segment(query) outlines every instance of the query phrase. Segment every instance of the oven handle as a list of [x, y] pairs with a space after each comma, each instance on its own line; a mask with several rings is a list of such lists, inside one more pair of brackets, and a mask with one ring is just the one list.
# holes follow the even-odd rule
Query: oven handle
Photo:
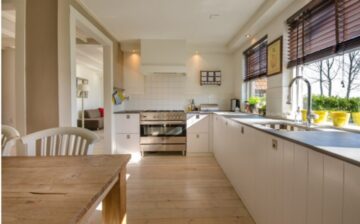
[[141, 120], [140, 125], [169, 125], [178, 124], [185, 125], [186, 123], [186, 121], [142, 121]]

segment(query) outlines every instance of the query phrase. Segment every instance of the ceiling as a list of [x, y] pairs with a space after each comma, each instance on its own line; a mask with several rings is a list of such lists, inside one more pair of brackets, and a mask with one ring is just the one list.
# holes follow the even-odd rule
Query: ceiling
[[200, 44], [215, 44], [224, 45], [228, 43], [266, 0], [172, 0], [81, 0], [84, 6], [120, 41], [136, 39], [186, 39], [189, 43]]

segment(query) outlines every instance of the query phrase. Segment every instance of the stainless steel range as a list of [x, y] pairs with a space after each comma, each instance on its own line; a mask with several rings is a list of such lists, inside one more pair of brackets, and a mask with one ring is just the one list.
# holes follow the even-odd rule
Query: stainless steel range
[[186, 150], [186, 115], [184, 111], [146, 111], [140, 113], [140, 139], [141, 153], [148, 152], [163, 151], [161, 152], [170, 151], [181, 151], [185, 156]]

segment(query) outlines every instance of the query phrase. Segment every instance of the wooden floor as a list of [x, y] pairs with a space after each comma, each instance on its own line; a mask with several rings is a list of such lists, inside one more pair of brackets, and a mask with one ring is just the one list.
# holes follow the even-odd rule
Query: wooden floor
[[[199, 156], [193, 157], [152, 155], [146, 156], [136, 163], [128, 164], [127, 202], [127, 214], [128, 224], [236, 224], [255, 224], [241, 200], [236, 193], [214, 158], [211, 156]], [[92, 223], [100, 223], [101, 212], [97, 211], [97, 217]]]

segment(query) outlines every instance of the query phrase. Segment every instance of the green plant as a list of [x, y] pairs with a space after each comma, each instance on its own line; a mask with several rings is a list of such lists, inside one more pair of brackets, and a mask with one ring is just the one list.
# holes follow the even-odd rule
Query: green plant
[[313, 110], [322, 110], [337, 111], [358, 112], [360, 111], [360, 97], [348, 98], [350, 99], [334, 96], [330, 97], [324, 96], [319, 96], [315, 95], [313, 96], [312, 97], [312, 106]]
[[352, 112], [360, 112], [360, 97], [356, 97], [358, 98], [350, 98], [349, 101], [349, 111]]
[[261, 102], [261, 98], [259, 97], [253, 96], [249, 98], [248, 101], [249, 105], [254, 106]]

